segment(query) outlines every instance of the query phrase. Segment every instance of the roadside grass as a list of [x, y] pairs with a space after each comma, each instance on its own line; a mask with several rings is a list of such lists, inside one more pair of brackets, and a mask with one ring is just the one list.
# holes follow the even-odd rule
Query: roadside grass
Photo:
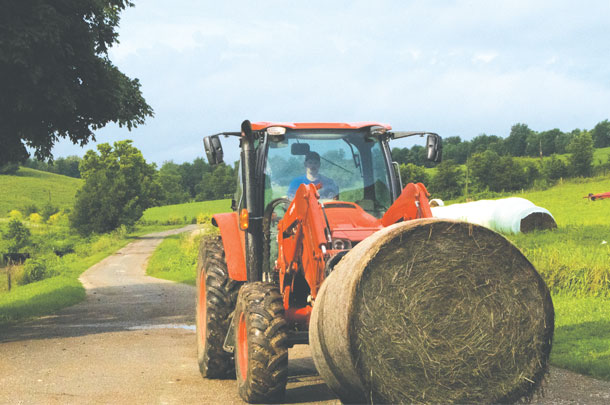
[[138, 237], [147, 234], [175, 228], [176, 226], [151, 225], [143, 227], [139, 227], [128, 233], [124, 228], [111, 233], [79, 239], [78, 243], [73, 246], [74, 251], [54, 260], [52, 268], [54, 275], [39, 281], [24, 285], [17, 285], [22, 269], [18, 267], [13, 270], [13, 287], [10, 291], [6, 291], [7, 279], [5, 270], [0, 272], [0, 326], [6, 324], [29, 319], [39, 316], [48, 315], [68, 306], [76, 304], [85, 298], [85, 291], [78, 278], [85, 270], [123, 247]]
[[0, 190], [2, 190], [2, 196], [0, 199], [0, 217], [4, 217], [9, 211], [15, 209], [19, 210], [28, 205], [36, 205], [40, 210], [44, 204], [49, 203], [61, 209], [66, 209], [72, 207], [76, 192], [82, 183], [82, 180], [61, 175], [36, 170], [24, 167], [20, 167], [18, 171], [15, 175], [0, 175]]
[[610, 380], [610, 300], [597, 297], [586, 297], [576, 298], [567, 296], [557, 295], [553, 297], [556, 314], [555, 329], [555, 335], [551, 357], [551, 364], [583, 374], [587, 374], [600, 379]]
[[196, 281], [196, 267], [198, 258], [199, 246], [202, 238], [206, 233], [214, 232], [211, 225], [206, 225], [202, 230], [188, 234], [183, 234], [173, 235], [165, 238], [157, 248], [149, 260], [146, 272], [148, 275], [159, 278], [183, 283], [194, 286]]
[[231, 203], [231, 199], [222, 199], [224, 200], [205, 201], [179, 204], [150, 208], [145, 211], [138, 224], [145, 225], [157, 224], [172, 225], [199, 223], [203, 222], [199, 220], [203, 216], [208, 216], [213, 214], [232, 211], [230, 207]]
[[80, 302], [85, 296], [85, 291], [78, 278], [82, 272], [124, 246], [130, 241], [125, 233], [120, 231], [109, 234], [92, 237], [75, 246], [75, 253], [70, 253], [58, 258], [53, 268], [57, 271], [56, 275], [39, 281], [24, 285], [14, 285], [10, 292], [0, 292], [0, 325], [39, 316], [50, 314], [60, 309]]

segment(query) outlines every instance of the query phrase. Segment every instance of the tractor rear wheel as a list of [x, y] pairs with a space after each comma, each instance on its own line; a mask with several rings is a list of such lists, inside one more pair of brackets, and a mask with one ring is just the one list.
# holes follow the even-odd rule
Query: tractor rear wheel
[[238, 299], [234, 318], [235, 338], [235, 359], [236, 371], [239, 393], [242, 399], [250, 403], [261, 403], [278, 402], [283, 399], [287, 381], [288, 350], [287, 341], [287, 326], [284, 316], [284, 310], [282, 296], [278, 287], [272, 283], [255, 282], [246, 284], [241, 288]]
[[237, 296], [241, 283], [234, 281], [229, 277], [221, 237], [203, 241], [200, 249], [198, 265], [197, 288], [196, 330], [199, 368], [203, 377], [210, 378], [235, 378], [233, 355], [222, 348], [230, 323], [230, 316], [235, 307]]

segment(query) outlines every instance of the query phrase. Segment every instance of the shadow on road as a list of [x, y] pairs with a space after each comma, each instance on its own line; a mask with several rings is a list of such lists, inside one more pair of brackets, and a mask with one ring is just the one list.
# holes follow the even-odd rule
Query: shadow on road
[[31, 321], [4, 327], [0, 330], [0, 343], [38, 339], [46, 339], [62, 337], [74, 337], [102, 333], [152, 328], [162, 325], [172, 325], [189, 329], [194, 324], [195, 308], [195, 288], [186, 285], [167, 282], [150, 284], [131, 284], [88, 289], [85, 301], [54, 314]]

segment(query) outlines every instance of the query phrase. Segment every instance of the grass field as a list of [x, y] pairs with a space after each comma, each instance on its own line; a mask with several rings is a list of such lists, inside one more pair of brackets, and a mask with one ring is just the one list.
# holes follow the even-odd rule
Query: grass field
[[553, 299], [556, 313], [555, 336], [551, 357], [551, 361], [553, 365], [596, 377], [601, 379], [610, 380], [610, 299], [595, 297], [584, 297], [578, 298], [555, 295]]
[[20, 210], [24, 206], [33, 204], [40, 208], [45, 204], [49, 202], [60, 209], [72, 207], [76, 192], [82, 183], [83, 180], [60, 175], [36, 170], [24, 167], [20, 167], [19, 171], [14, 175], [0, 175], [0, 188], [1, 192], [0, 205], [0, 217], [5, 217], [9, 211], [15, 209]]
[[230, 207], [231, 203], [230, 199], [223, 200], [196, 202], [180, 204], [149, 208], [144, 213], [140, 222], [146, 224], [187, 224], [195, 222], [200, 215], [210, 215], [219, 213], [232, 211]]

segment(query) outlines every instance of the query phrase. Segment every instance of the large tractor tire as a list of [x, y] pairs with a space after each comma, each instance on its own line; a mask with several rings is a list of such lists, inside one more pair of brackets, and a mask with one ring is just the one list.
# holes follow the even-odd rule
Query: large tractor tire
[[233, 355], [222, 348], [231, 321], [230, 316], [234, 309], [237, 297], [241, 284], [229, 278], [222, 241], [220, 237], [203, 241], [200, 250], [198, 263], [197, 288], [196, 330], [199, 369], [203, 377], [210, 378], [235, 378]]
[[287, 340], [287, 325], [284, 318], [283, 300], [279, 289], [275, 284], [260, 282], [246, 284], [241, 288], [238, 299], [234, 318], [235, 326], [235, 363], [239, 394], [244, 401], [251, 403], [269, 403], [281, 401], [284, 396], [287, 379], [288, 351]]

